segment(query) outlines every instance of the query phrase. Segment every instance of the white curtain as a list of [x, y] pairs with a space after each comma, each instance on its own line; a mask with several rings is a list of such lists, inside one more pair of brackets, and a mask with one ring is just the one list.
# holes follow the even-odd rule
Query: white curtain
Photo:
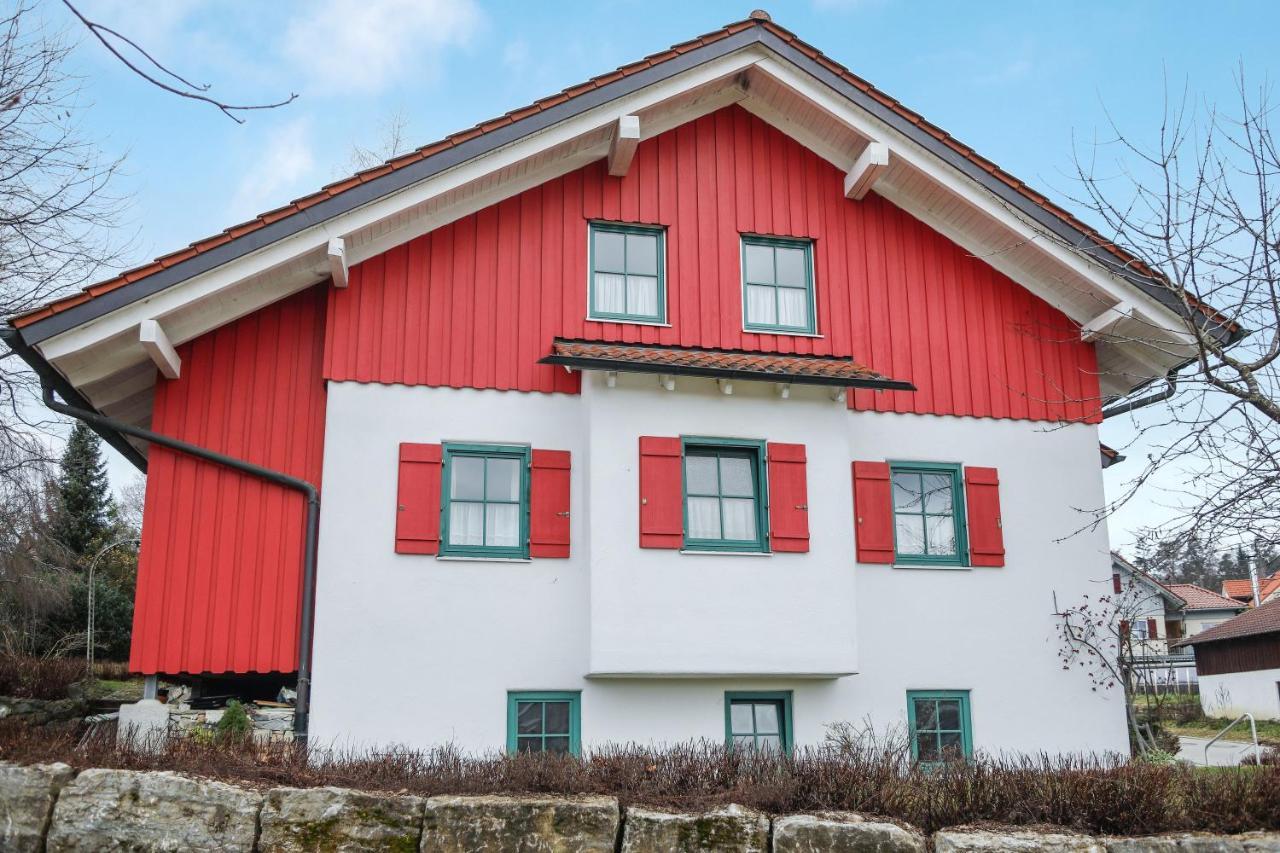
[[748, 285], [747, 290], [747, 319], [749, 323], [772, 325], [777, 324], [777, 314], [773, 287]]
[[451, 501], [450, 506], [449, 531], [449, 541], [451, 545], [462, 546], [479, 546], [484, 544], [483, 527], [484, 521], [483, 504]]
[[751, 499], [733, 499], [725, 498], [723, 502], [724, 528], [724, 538], [728, 540], [754, 540], [756, 537], [754, 511], [755, 502]]
[[595, 273], [594, 310], [599, 313], [622, 314], [627, 312], [627, 296], [626, 277], [620, 274], [604, 273]]
[[658, 314], [658, 289], [656, 277], [638, 276], [627, 276], [627, 298], [626, 313], [635, 316], [643, 316], [652, 317]]
[[519, 543], [519, 504], [490, 504], [486, 506], [487, 519], [487, 527], [485, 537], [485, 545], [495, 547], [516, 547]]
[[688, 514], [689, 536], [695, 539], [721, 539], [720, 520], [720, 510], [719, 499], [712, 497], [689, 497], [688, 502]]
[[808, 326], [807, 307], [807, 292], [803, 289], [779, 287], [778, 292], [778, 325], [789, 327], [803, 328]]

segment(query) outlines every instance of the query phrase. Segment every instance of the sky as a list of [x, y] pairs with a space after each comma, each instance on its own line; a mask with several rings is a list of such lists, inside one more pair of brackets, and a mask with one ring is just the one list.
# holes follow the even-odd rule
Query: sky
[[[142, 262], [296, 198], [351, 172], [352, 146], [379, 147], [397, 114], [410, 147], [421, 145], [748, 15], [750, 3], [629, 0], [585, 3], [478, 0], [318, 0], [264, 3], [221, 0], [78, 0], [80, 11], [136, 41], [167, 66], [228, 102], [263, 103], [299, 95], [286, 107], [248, 114], [240, 125], [206, 105], [165, 94], [129, 73], [81, 30], [61, 3], [43, 0], [39, 14], [77, 43], [70, 62], [83, 80], [82, 130], [110, 156], [125, 156], [125, 171], [114, 190], [129, 197], [125, 218], [132, 260]], [[1204, 102], [1229, 103], [1235, 96], [1234, 76], [1242, 69], [1257, 83], [1276, 73], [1275, 33], [1280, 32], [1280, 2], [906, 2], [902, 0], [799, 0], [765, 5], [775, 20], [1056, 200], [1071, 194], [1073, 151], [1109, 135], [1109, 121], [1146, 139], [1158, 130], [1166, 91], [1187, 91]], [[1139, 529], [1169, 515], [1168, 501], [1153, 494], [1118, 511], [1111, 522], [1113, 544], [1126, 547]], [[1106, 484], [1113, 495], [1141, 468], [1142, 447], [1127, 449], [1132, 461], [1109, 470]], [[1108, 421], [1102, 439], [1120, 447], [1133, 432], [1126, 422]], [[134, 475], [128, 464], [109, 450], [111, 479], [119, 486]]]

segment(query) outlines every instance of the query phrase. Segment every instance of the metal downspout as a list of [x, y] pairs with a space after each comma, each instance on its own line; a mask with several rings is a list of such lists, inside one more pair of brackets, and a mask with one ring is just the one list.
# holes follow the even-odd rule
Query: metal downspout
[[1121, 403], [1105, 409], [1101, 412], [1103, 420], [1143, 408], [1150, 405], [1170, 399], [1176, 391], [1177, 385], [1177, 367], [1167, 373], [1165, 377], [1166, 385], [1165, 389], [1147, 396], [1129, 402]]
[[305, 747], [308, 735], [312, 637], [314, 621], [314, 597], [320, 502], [318, 490], [308, 481], [271, 469], [107, 417], [93, 411], [72, 406], [57, 400], [52, 387], [42, 374], [41, 379], [44, 404], [51, 410], [93, 425], [128, 435], [207, 461], [236, 470], [302, 493], [307, 501], [300, 630], [298, 654], [297, 695], [295, 703], [294, 732], [295, 738]]

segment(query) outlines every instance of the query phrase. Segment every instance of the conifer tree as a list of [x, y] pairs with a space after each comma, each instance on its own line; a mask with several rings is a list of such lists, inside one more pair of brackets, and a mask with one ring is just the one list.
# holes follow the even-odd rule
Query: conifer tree
[[111, 528], [114, 515], [105, 466], [101, 456], [100, 439], [90, 428], [81, 422], [75, 422], [60, 464], [56, 482], [58, 499], [51, 532], [56, 542], [77, 558], [91, 557], [91, 550]]

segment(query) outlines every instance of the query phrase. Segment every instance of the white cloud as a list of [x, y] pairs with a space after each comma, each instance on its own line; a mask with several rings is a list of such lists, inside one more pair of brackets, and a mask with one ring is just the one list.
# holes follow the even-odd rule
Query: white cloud
[[512, 72], [519, 73], [525, 70], [529, 65], [531, 54], [531, 50], [527, 41], [522, 38], [517, 38], [506, 45], [503, 52], [503, 64]]
[[303, 117], [279, 125], [271, 129], [254, 165], [243, 173], [229, 206], [228, 217], [232, 222], [239, 222], [286, 202], [296, 194], [304, 178], [311, 176], [315, 165], [315, 158], [312, 150], [310, 120]]
[[466, 44], [481, 23], [482, 15], [474, 0], [325, 0], [300, 6], [301, 12], [287, 27], [282, 50], [318, 86], [341, 92], [377, 92], [398, 75], [418, 74], [431, 69], [442, 49]]

